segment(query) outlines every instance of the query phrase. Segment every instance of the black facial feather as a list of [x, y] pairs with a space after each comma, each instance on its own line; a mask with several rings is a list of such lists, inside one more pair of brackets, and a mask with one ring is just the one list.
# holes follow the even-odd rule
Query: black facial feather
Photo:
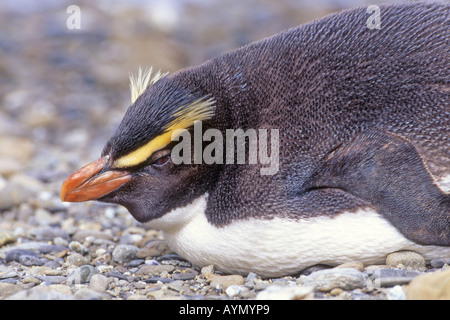
[[145, 91], [138, 97], [133, 105], [129, 107], [123, 119], [115, 133], [105, 147], [103, 153], [104, 155], [112, 151], [111, 158], [116, 159], [140, 147], [162, 133], [167, 129], [167, 125], [176, 119], [176, 113], [183, 107], [187, 107], [201, 97], [177, 85], [167, 76], [159, 80]]

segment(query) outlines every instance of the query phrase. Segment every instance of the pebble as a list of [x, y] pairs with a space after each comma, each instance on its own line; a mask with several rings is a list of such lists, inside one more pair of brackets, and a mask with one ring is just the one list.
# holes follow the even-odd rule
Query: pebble
[[107, 295], [103, 292], [101, 292], [93, 290], [89, 288], [81, 288], [75, 292], [74, 297], [75, 298], [79, 300], [99, 300], [105, 297]]
[[407, 298], [405, 293], [403, 289], [400, 285], [395, 285], [394, 287], [390, 288], [387, 292], [387, 296], [388, 300], [406, 300]]
[[390, 287], [397, 285], [402, 285], [407, 284], [413, 279], [418, 276], [422, 274], [420, 271], [412, 270], [394, 269], [382, 268], [373, 270], [369, 277], [372, 281], [375, 288]]
[[68, 279], [64, 276], [42, 276], [37, 278], [39, 280], [45, 284], [47, 285], [52, 284], [60, 284], [66, 281]]
[[215, 271], [214, 265], [209, 265], [204, 267], [201, 270], [201, 274], [206, 278], [211, 278]]
[[395, 268], [400, 266], [417, 270], [425, 270], [426, 262], [424, 258], [419, 254], [415, 252], [411, 251], [397, 251], [399, 252], [394, 252], [386, 256], [386, 265], [390, 266]]
[[0, 279], [3, 279], [14, 278], [18, 276], [18, 274], [14, 269], [6, 267], [7, 266], [0, 265]]
[[49, 260], [42, 258], [37, 257], [39, 256], [31, 255], [20, 255], [18, 261], [20, 263], [25, 266], [43, 266]]
[[262, 291], [256, 295], [256, 300], [306, 300], [314, 298], [314, 291], [313, 287], [303, 286], [286, 286], [270, 285]]
[[354, 262], [348, 262], [337, 266], [334, 268], [353, 268], [361, 272], [364, 270], [364, 264], [361, 262], [356, 261]]
[[234, 285], [243, 285], [245, 281], [243, 277], [240, 275], [229, 275], [223, 276], [214, 274], [210, 279], [210, 283], [211, 287], [215, 288], [219, 288], [223, 290], [226, 290], [229, 286]]
[[44, 227], [40, 227], [40, 228], [35, 229], [33, 233], [34, 233], [36, 241], [51, 241], [57, 237], [62, 238], [67, 240], [71, 238], [70, 237], [69, 234], [65, 231], [59, 228]]
[[19, 260], [22, 255], [25, 256], [38, 256], [38, 253], [34, 251], [25, 249], [12, 249], [6, 254], [5, 259], [6, 263], [8, 263], [14, 261], [19, 262]]
[[[67, 250], [68, 248], [67, 246], [59, 245], [58, 245], [54, 244], [56, 245], [44, 245], [40, 247], [39, 248], [39, 252], [45, 254], [61, 252]], [[61, 237], [60, 239], [62, 239]]]
[[112, 241], [113, 237], [110, 233], [101, 231], [93, 230], [78, 230], [72, 235], [72, 240], [82, 243], [86, 240], [87, 237], [92, 237], [96, 239], [102, 239]]
[[434, 268], [440, 268], [444, 267], [445, 264], [450, 265], [450, 257], [446, 258], [438, 259], [434, 259], [430, 261], [430, 265]]
[[409, 300], [450, 300], [450, 269], [442, 271], [438, 271], [430, 273], [426, 273], [416, 277], [410, 283], [405, 289], [406, 295]]
[[97, 292], [105, 292], [108, 287], [108, 278], [105, 276], [101, 274], [95, 274], [91, 276], [91, 277], [89, 285], [89, 289], [90, 289]]
[[85, 257], [78, 253], [74, 252], [67, 257], [67, 262], [72, 265], [78, 266], [82, 266], [88, 264], [89, 264], [89, 258], [87, 257]]
[[245, 286], [238, 285], [232, 284], [234, 285], [231, 285], [225, 290], [226, 294], [230, 297], [234, 297], [238, 295], [247, 288], [243, 287]]
[[194, 271], [189, 272], [183, 273], [184, 272], [179, 273], [175, 273], [172, 275], [172, 279], [175, 280], [187, 280], [194, 279], [195, 277], [198, 273]]
[[16, 241], [16, 239], [13, 234], [7, 231], [4, 231], [0, 230], [0, 247], [1, 247], [7, 244], [12, 243]]
[[113, 261], [118, 262], [116, 263], [123, 264], [129, 262], [136, 259], [137, 257], [136, 255], [139, 250], [139, 248], [133, 245], [127, 245], [121, 244], [116, 246], [112, 254], [112, 257]]
[[312, 273], [304, 278], [302, 282], [302, 285], [310, 287], [314, 287], [315, 291], [330, 291], [335, 288], [340, 288], [344, 290], [351, 290], [357, 288], [363, 288], [366, 284], [367, 276], [361, 272], [353, 268], [335, 268], [333, 269], [329, 269], [317, 271]]
[[136, 254], [136, 258], [140, 258], [156, 257], [159, 256], [166, 255], [172, 252], [172, 251], [165, 241], [159, 240], [153, 240], [149, 242], [142, 248], [140, 248]]
[[71, 272], [67, 277], [66, 283], [69, 284], [83, 284], [88, 283], [95, 272], [95, 268], [93, 266], [89, 265], [84, 265], [80, 267]]
[[159, 275], [164, 272], [170, 273], [174, 271], [175, 270], [175, 266], [171, 265], [143, 265], [136, 273], [136, 275], [144, 276], [147, 275]]
[[62, 275], [62, 271], [60, 270], [56, 270], [49, 267], [43, 266], [37, 266], [35, 267], [30, 268], [26, 271], [26, 275], [30, 276], [34, 276], [39, 278], [41, 276], [57, 276]]
[[82, 255], [84, 255], [88, 253], [89, 251], [89, 249], [85, 246], [79, 242], [77, 241], [71, 241], [68, 246], [71, 250]]
[[30, 289], [20, 291], [6, 298], [6, 300], [73, 300], [72, 291], [67, 286], [61, 285], [40, 285], [33, 287]]

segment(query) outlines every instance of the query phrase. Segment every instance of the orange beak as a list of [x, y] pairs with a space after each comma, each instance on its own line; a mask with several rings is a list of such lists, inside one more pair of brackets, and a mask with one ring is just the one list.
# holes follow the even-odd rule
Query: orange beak
[[131, 179], [130, 173], [125, 171], [106, 171], [98, 175], [98, 174], [104, 167], [108, 160], [108, 157], [103, 157], [83, 167], [70, 175], [64, 182], [62, 186], [60, 195], [62, 201], [69, 202], [79, 202], [97, 199], [114, 191]]

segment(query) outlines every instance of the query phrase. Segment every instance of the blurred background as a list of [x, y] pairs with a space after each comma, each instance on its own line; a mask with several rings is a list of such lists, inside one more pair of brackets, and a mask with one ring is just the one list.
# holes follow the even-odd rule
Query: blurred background
[[[297, 0], [175, 0], [154, 1], [150, 0], [115, 1], [1, 0], [0, 5], [0, 212], [4, 212], [34, 198], [53, 200], [57, 209], [59, 187], [69, 173], [99, 156], [103, 146], [120, 121], [130, 103], [128, 75], [137, 71], [139, 66], [149, 66], [171, 72], [203, 61], [248, 43], [274, 34], [282, 30], [322, 17], [331, 12], [352, 7], [381, 3], [376, 1], [330, 0], [301, 1]], [[66, 25], [73, 12], [66, 9], [75, 4], [80, 10], [79, 28], [71, 29]]]

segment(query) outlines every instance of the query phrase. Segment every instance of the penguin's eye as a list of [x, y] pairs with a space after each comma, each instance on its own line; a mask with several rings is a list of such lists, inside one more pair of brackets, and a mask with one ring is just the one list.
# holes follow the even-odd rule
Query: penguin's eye
[[167, 156], [163, 156], [155, 160], [152, 164], [153, 166], [158, 167], [162, 167], [168, 163], [169, 163], [171, 159], [169, 155], [165, 155]]

